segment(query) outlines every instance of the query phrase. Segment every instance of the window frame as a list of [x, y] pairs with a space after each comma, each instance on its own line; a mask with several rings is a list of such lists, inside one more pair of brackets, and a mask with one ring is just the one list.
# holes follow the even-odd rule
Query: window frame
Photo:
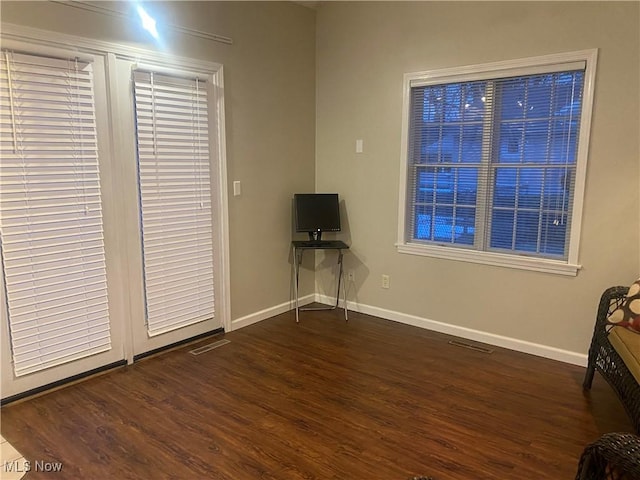
[[[404, 74], [403, 85], [402, 127], [400, 169], [398, 224], [396, 248], [399, 253], [423, 256], [564, 275], [575, 276], [581, 267], [579, 263], [579, 248], [591, 122], [593, 104], [595, 76], [597, 60], [597, 49], [584, 50], [482, 64], [409, 73]], [[556, 71], [564, 67], [569, 68], [577, 62], [585, 63], [583, 94], [580, 127], [576, 157], [574, 199], [571, 211], [572, 219], [571, 227], [568, 233], [568, 252], [566, 260], [544, 258], [529, 256], [523, 253], [504, 253], [476, 250], [454, 245], [442, 245], [413, 242], [407, 232], [410, 210], [409, 162], [410, 108], [412, 87], [424, 85], [495, 79], [510, 76], [538, 74]], [[483, 226], [488, 227], [489, 223], [485, 222]]]

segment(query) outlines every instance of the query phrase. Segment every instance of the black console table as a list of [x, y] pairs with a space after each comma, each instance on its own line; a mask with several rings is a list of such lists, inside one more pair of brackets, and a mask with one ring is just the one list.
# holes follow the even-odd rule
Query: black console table
[[[343, 280], [343, 250], [348, 250], [349, 246], [342, 241], [336, 240], [317, 241], [313, 240], [307, 241], [292, 241], [294, 268], [294, 282], [295, 300], [296, 322], [299, 322], [299, 311], [320, 310], [333, 310], [338, 307], [340, 294], [340, 288], [342, 285], [343, 293], [343, 301], [345, 320], [348, 320], [346, 297], [346, 286]], [[299, 276], [299, 268], [302, 262], [302, 257], [305, 250], [334, 250], [338, 251], [338, 274], [337, 278], [338, 282], [336, 296], [336, 302], [334, 306], [328, 307], [307, 307], [301, 308], [299, 305], [299, 294], [298, 290]]]

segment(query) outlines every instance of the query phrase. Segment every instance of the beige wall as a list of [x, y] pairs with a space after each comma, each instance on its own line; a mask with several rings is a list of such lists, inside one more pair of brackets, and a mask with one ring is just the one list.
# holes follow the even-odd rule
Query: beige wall
[[[346, 268], [355, 270], [356, 281], [349, 298], [366, 305], [579, 353], [587, 353], [596, 307], [601, 291], [612, 284], [629, 284], [639, 275], [640, 229], [637, 205], [639, 198], [640, 157], [639, 146], [639, 3], [585, 2], [471, 2], [330, 2], [320, 5], [317, 16], [317, 110], [316, 185], [318, 191], [338, 191], [344, 199], [348, 216], [348, 231], [343, 234], [353, 244]], [[396, 253], [401, 123], [402, 82], [404, 73], [586, 49], [599, 48], [599, 54], [579, 261], [584, 266], [576, 277], [568, 277]], [[331, 294], [332, 280], [328, 271], [318, 279], [319, 288]], [[391, 289], [384, 290], [380, 287], [382, 273], [391, 275]], [[355, 139], [364, 139], [364, 154], [355, 154]]]
[[[231, 37], [234, 45], [227, 45], [170, 31], [164, 39], [167, 51], [174, 54], [223, 64], [225, 86], [230, 245], [231, 317], [235, 319], [289, 301], [291, 297], [289, 246], [291, 235], [290, 203], [294, 192], [314, 190], [315, 99], [315, 12], [298, 4], [280, 2], [150, 2], [149, 7], [161, 24], [163, 19], [181, 26]], [[137, 22], [47, 2], [3, 2], [1, 6], [2, 21], [89, 38], [153, 49], [146, 34], [140, 31]], [[231, 185], [233, 180], [242, 181], [242, 196], [233, 198]], [[106, 2], [100, 5], [109, 8], [127, 8], [126, 3]], [[313, 290], [308, 271], [303, 294]]]
[[[291, 297], [289, 247], [291, 226], [289, 203], [294, 191], [339, 191], [346, 206], [344, 237], [354, 245], [346, 260], [357, 276], [349, 298], [366, 305], [577, 352], [586, 352], [598, 297], [606, 286], [633, 282], [640, 267], [640, 219], [634, 207], [639, 199], [639, 4], [586, 2], [550, 3], [326, 2], [316, 12], [289, 2], [151, 2], [158, 17], [169, 18], [173, 23], [234, 38], [231, 46], [179, 34], [168, 36], [166, 44], [173, 53], [224, 64], [225, 84], [228, 181], [242, 181], [242, 197], [229, 196], [231, 287], [231, 313], [233, 320], [288, 301]], [[583, 269], [575, 278], [398, 254], [394, 248], [397, 227], [402, 75], [407, 72], [533, 56], [589, 48], [600, 48], [580, 258]], [[2, 21], [108, 41], [151, 48], [133, 22], [50, 3], [1, 2]], [[333, 294], [333, 280], [328, 269], [318, 276], [319, 292]], [[380, 274], [391, 275], [391, 289], [380, 289]], [[364, 139], [364, 154], [355, 155], [354, 146], [356, 138]], [[310, 292], [308, 270], [303, 294]], [[259, 248], [252, 242], [257, 236], [262, 240]]]

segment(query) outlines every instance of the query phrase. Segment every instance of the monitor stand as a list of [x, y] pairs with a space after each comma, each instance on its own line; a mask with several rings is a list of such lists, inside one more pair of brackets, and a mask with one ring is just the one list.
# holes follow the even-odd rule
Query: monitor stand
[[[320, 239], [320, 235], [313, 235], [309, 233], [310, 241], [292, 241], [293, 255], [293, 274], [294, 278], [293, 282], [295, 301], [295, 313], [296, 323], [299, 323], [299, 311], [312, 310], [333, 310], [338, 308], [340, 299], [340, 291], [342, 286], [343, 300], [343, 304], [345, 321], [348, 321], [346, 293], [346, 284], [343, 277], [344, 273], [343, 264], [343, 250], [348, 250], [350, 247], [341, 241], [330, 242], [326, 244], [317, 243]], [[303, 253], [307, 250], [335, 250], [338, 254], [338, 263], [336, 300], [335, 305], [329, 307], [301, 307], [299, 303], [299, 274], [302, 263]]]
[[309, 240], [309, 241], [314, 242], [320, 242], [321, 240], [322, 235], [322, 231], [318, 230], [319, 231], [308, 232]]

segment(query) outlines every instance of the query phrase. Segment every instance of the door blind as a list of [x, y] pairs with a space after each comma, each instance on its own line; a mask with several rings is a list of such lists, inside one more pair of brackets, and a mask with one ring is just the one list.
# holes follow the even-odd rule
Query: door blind
[[8, 308], [10, 336], [15, 375], [21, 376], [111, 349], [96, 126], [92, 64], [78, 59], [59, 59], [3, 51], [0, 70], [0, 188], [0, 235]]
[[213, 237], [209, 152], [209, 133], [206, 83], [196, 78], [181, 78], [149, 71], [135, 70], [134, 77], [142, 240], [147, 326], [149, 335], [153, 336], [213, 318], [214, 313]]

